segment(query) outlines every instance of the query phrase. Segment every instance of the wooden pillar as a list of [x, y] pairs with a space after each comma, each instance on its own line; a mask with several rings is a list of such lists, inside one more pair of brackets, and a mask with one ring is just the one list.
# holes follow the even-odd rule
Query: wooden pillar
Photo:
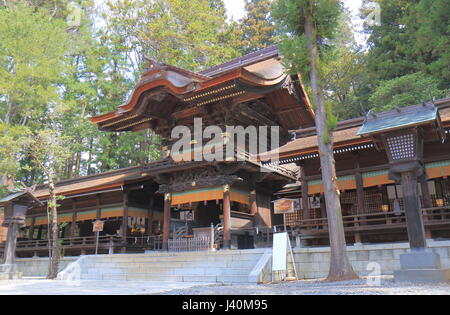
[[123, 205], [122, 232], [122, 237], [125, 242], [127, 237], [128, 231], [128, 205], [129, 193], [128, 191], [124, 191], [123, 198]]
[[151, 236], [152, 234], [153, 236], [153, 226], [154, 208], [154, 197], [152, 196], [151, 195], [149, 203], [148, 216], [148, 220], [147, 235]]
[[251, 213], [252, 215], [256, 215], [258, 211], [257, 200], [256, 196], [257, 196], [256, 190], [252, 190], [250, 194], [250, 203]]
[[359, 215], [365, 213], [364, 204], [365, 206], [364, 198], [365, 200], [364, 191], [363, 175], [359, 172], [358, 171], [355, 175], [356, 184], [357, 192], [357, 214]]
[[36, 217], [32, 217], [31, 219], [31, 223], [29, 231], [28, 238], [29, 240], [33, 240], [34, 230], [35, 223]]
[[231, 245], [231, 237], [230, 233], [231, 221], [231, 209], [230, 190], [230, 186], [225, 184], [224, 188], [223, 201], [223, 215], [224, 219], [223, 234], [223, 248], [226, 249], [230, 249]]
[[355, 243], [359, 244], [363, 243], [362, 242], [361, 234], [359, 232], [355, 232], [354, 237]]
[[13, 265], [15, 262], [15, 254], [17, 242], [17, 233], [19, 228], [19, 224], [15, 222], [10, 222], [8, 225], [7, 238], [5, 246], [4, 260], [4, 264], [9, 265]]
[[310, 219], [309, 198], [309, 189], [308, 182], [306, 178], [306, 174], [304, 164], [299, 165], [300, 169], [299, 178], [301, 182], [301, 187], [302, 193], [301, 200], [303, 216], [303, 220], [308, 220]]
[[401, 175], [401, 183], [403, 195], [406, 217], [407, 226], [409, 241], [411, 249], [421, 250], [427, 247], [424, 227], [420, 205], [418, 190], [418, 186], [417, 177], [414, 171], [410, 171], [408, 172], [403, 172]]
[[72, 208], [73, 212], [72, 215], [72, 219], [70, 235], [71, 238], [75, 237], [75, 232], [77, 216], [77, 211], [76, 198], [73, 198], [73, 204]]
[[[432, 208], [433, 208], [433, 204], [430, 193], [429, 188], [428, 181], [427, 177], [424, 177], [420, 182], [422, 194], [423, 208], [427, 209]], [[430, 229], [426, 227], [425, 228], [425, 235], [426, 239], [432, 239], [432, 234]], [[426, 218], [425, 216], [424, 221], [426, 221], [427, 217]]]
[[425, 177], [424, 179], [420, 181], [421, 189], [422, 193], [422, 197], [423, 203], [424, 208], [432, 208], [433, 206], [433, 205], [429, 189], [428, 182], [427, 178]]
[[168, 246], [170, 234], [170, 230], [171, 212], [171, 195], [170, 193], [166, 193], [164, 199], [164, 212], [163, 233], [163, 250], [168, 250], [169, 248]]
[[96, 195], [96, 207], [97, 205], [96, 214], [96, 220], [100, 220], [101, 218], [101, 204], [100, 195]]

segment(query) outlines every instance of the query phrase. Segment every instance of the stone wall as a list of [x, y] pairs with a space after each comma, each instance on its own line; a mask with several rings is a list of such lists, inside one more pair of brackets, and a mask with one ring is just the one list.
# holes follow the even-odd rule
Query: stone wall
[[[33, 258], [20, 258], [16, 260], [18, 266], [18, 270], [23, 273], [23, 277], [44, 277], [48, 274], [49, 264], [49, 258], [40, 258], [37, 257]], [[59, 266], [59, 271], [61, 271], [69, 264], [73, 262], [80, 257], [65, 257], [61, 259]]]
[[[381, 275], [393, 275], [394, 271], [400, 269], [400, 255], [409, 252], [409, 243], [395, 243], [393, 244], [361, 245], [357, 246], [347, 246], [349, 259], [358, 275], [362, 276], [366, 276], [373, 273], [374, 269], [368, 270], [368, 267], [378, 266], [370, 263], [377, 263], [380, 268]], [[321, 248], [294, 248], [294, 257], [299, 278], [304, 279], [310, 279], [323, 278], [328, 275], [330, 259], [330, 247], [325, 247]], [[443, 268], [450, 268], [450, 241], [429, 241], [428, 245], [432, 251], [440, 255]]]

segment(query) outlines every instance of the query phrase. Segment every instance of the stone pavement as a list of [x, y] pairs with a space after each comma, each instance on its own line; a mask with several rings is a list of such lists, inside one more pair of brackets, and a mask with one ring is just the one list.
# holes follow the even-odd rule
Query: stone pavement
[[160, 294], [168, 291], [188, 289], [195, 286], [199, 287], [199, 283], [177, 282], [140, 281], [94, 281], [84, 280], [76, 282], [72, 282], [63, 280], [50, 280], [35, 278], [27, 278], [20, 280], [8, 280], [0, 281], [0, 295], [123, 295]]

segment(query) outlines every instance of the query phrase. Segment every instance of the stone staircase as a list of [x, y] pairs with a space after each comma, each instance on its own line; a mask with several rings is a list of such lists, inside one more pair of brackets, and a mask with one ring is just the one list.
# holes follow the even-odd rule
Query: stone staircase
[[266, 251], [265, 249], [256, 249], [252, 250], [235, 250], [181, 253], [171, 253], [129, 254], [89, 256], [84, 256], [60, 273], [59, 278], [66, 279], [70, 273], [76, 273], [83, 280], [111, 280], [134, 281], [158, 281], [214, 283], [245, 283], [252, 282], [250, 275]]

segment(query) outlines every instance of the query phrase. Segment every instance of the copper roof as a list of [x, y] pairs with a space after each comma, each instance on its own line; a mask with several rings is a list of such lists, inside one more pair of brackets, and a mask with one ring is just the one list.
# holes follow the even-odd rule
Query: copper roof
[[[180, 68], [150, 60], [147, 68], [126, 103], [121, 104], [116, 111], [90, 118], [92, 122], [98, 125], [101, 130], [110, 131], [137, 131], [148, 128], [165, 125], [164, 121], [170, 118], [175, 109], [183, 109], [200, 108], [206, 105], [226, 100], [238, 99], [242, 102], [246, 99], [267, 97], [279, 119], [279, 124], [286, 129], [291, 129], [310, 126], [314, 125], [314, 113], [310, 105], [299, 75], [288, 75], [281, 63], [277, 47], [275, 46], [233, 60], [198, 73], [191, 72]], [[271, 99], [275, 97], [276, 103]]]
[[[308, 136], [299, 138], [296, 139], [279, 148], [276, 153], [268, 152], [260, 155], [261, 159], [267, 159], [275, 154], [279, 154], [279, 159], [287, 159], [289, 158], [318, 152], [317, 134], [311, 132], [312, 127], [307, 129], [305, 129]], [[364, 121], [364, 120], [360, 118], [352, 121], [358, 123], [352, 123], [348, 129], [343, 129], [333, 132], [334, 142], [334, 148], [342, 148], [351, 145], [369, 143], [373, 141], [369, 138], [363, 138], [357, 135]], [[444, 126], [445, 127], [450, 127], [450, 106], [450, 99], [444, 99], [435, 102], [438, 107], [440, 107], [439, 113]], [[295, 132], [302, 135], [302, 130], [299, 130]]]
[[[138, 176], [141, 176], [141, 167], [132, 167], [108, 172], [95, 175], [93, 175], [67, 180], [56, 183], [56, 191], [57, 195], [72, 195], [80, 193], [105, 190], [120, 187], [124, 185], [126, 181], [134, 179]], [[43, 199], [49, 196], [47, 185], [40, 185], [32, 194], [39, 199]]]

